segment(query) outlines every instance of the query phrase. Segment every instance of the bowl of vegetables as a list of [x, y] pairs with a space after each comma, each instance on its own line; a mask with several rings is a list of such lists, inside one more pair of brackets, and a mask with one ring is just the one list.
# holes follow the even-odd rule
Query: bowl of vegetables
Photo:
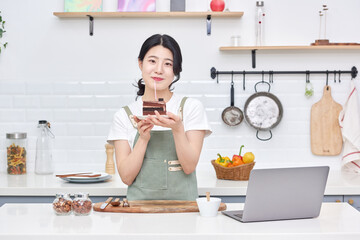
[[255, 155], [251, 152], [246, 152], [242, 157], [241, 152], [244, 145], [242, 145], [239, 152], [239, 155], [233, 155], [232, 159], [226, 156], [224, 157], [217, 153], [218, 157], [216, 160], [212, 160], [211, 162], [215, 170], [218, 179], [233, 180], [249, 180], [250, 173], [253, 168], [255, 164], [254, 159], [255, 161]]

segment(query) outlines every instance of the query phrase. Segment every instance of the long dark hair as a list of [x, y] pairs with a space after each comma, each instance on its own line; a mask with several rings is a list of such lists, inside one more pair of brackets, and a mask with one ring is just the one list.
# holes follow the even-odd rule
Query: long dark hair
[[[174, 81], [169, 85], [169, 90], [171, 90], [172, 85], [180, 79], [180, 73], [182, 70], [182, 56], [180, 48], [178, 44], [175, 39], [168, 35], [164, 34], [163, 35], [159, 34], [155, 34], [150, 37], [146, 39], [141, 48], [138, 58], [138, 60], [143, 61], [146, 54], [151, 48], [160, 45], [168, 49], [172, 52], [173, 56], [173, 70], [175, 77]], [[137, 97], [145, 95], [144, 94], [145, 90], [145, 86], [143, 82], [142, 78], [138, 80], [137, 85], [138, 89], [137, 93]]]

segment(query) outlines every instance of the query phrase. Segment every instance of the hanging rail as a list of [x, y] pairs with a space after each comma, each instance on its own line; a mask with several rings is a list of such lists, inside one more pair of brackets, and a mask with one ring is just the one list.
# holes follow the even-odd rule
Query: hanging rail
[[[351, 74], [351, 78], [356, 78], [358, 72], [357, 67], [353, 66], [350, 71], [340, 70], [328, 71], [330, 70], [320, 71], [308, 71], [310, 70], [304, 71], [217, 71], [215, 67], [212, 67], [210, 71], [211, 75], [211, 78], [214, 79], [219, 75], [228, 74], [243, 74], [244, 76], [247, 74], [268, 74], [272, 76], [275, 74], [307, 74], [305, 75], [312, 74], [326, 74], [328, 78], [329, 73], [330, 74], [335, 74], [333, 75], [340, 74], [338, 75], [345, 74]], [[218, 77], [217, 79], [217, 84], [218, 82]]]

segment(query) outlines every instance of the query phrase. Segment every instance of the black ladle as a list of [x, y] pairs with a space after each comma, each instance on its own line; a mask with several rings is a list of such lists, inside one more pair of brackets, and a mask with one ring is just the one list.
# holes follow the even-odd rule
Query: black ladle
[[243, 113], [239, 108], [234, 106], [234, 89], [233, 74], [232, 72], [231, 83], [230, 95], [231, 97], [231, 105], [223, 110], [222, 115], [222, 119], [224, 123], [230, 126], [234, 126], [238, 125], [243, 121], [244, 117]]

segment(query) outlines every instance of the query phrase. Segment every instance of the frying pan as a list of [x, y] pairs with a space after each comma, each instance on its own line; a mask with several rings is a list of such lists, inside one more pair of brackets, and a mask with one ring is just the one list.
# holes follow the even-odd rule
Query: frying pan
[[243, 113], [239, 108], [234, 106], [234, 88], [233, 75], [232, 73], [231, 84], [230, 94], [231, 98], [231, 105], [223, 110], [222, 115], [222, 119], [224, 123], [230, 126], [234, 126], [238, 125], [243, 121], [244, 117]]
[[[264, 141], [270, 140], [272, 138], [272, 134], [271, 129], [277, 126], [280, 122], [282, 118], [283, 112], [283, 108], [281, 103], [279, 99], [274, 95], [270, 93], [270, 84], [262, 81], [255, 84], [255, 93], [248, 98], [245, 104], [244, 108], [244, 112], [246, 121], [249, 125], [257, 130], [256, 136], [259, 140]], [[257, 92], [256, 86], [261, 83], [269, 85], [268, 92]], [[269, 131], [270, 137], [264, 139], [259, 137], [259, 131]]]

